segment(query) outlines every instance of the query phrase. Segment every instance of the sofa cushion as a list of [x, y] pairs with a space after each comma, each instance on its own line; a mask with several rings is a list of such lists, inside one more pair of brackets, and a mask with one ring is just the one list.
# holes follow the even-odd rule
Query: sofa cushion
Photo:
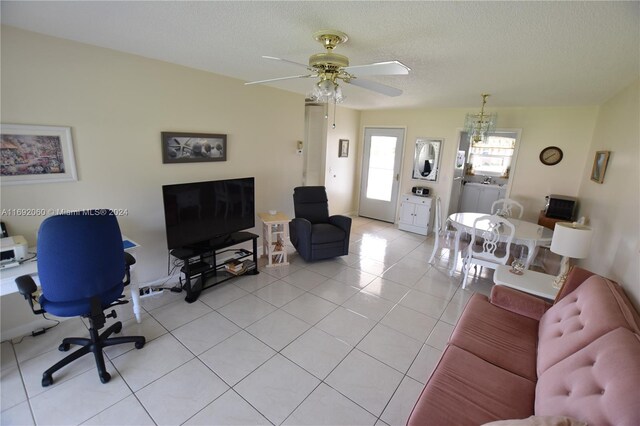
[[312, 224], [311, 240], [312, 244], [320, 244], [338, 242], [343, 242], [346, 236], [344, 231], [338, 227], [327, 223]]
[[540, 377], [536, 389], [535, 414], [544, 416], [563, 415], [577, 418], [593, 425], [640, 425], [640, 337], [626, 328], [618, 328], [597, 339], [584, 348], [547, 369]]
[[531, 381], [500, 368], [458, 347], [449, 345], [445, 350], [436, 368], [415, 405], [407, 424], [424, 426], [429, 425], [476, 425], [500, 419], [523, 418], [533, 415], [535, 384]]
[[537, 378], [536, 371], [536, 351], [538, 327], [538, 321], [512, 312], [491, 304], [486, 296], [476, 293], [470, 299], [450, 339], [449, 343], [472, 353], [490, 363], [535, 382]]
[[538, 339], [538, 351], [537, 372], [539, 376], [556, 363], [583, 348], [593, 341], [606, 333], [619, 327], [627, 328], [640, 333], [633, 308], [620, 287], [615, 283], [600, 276], [594, 275], [585, 280], [580, 286], [561, 300], [547, 311], [542, 317], [539, 324]]

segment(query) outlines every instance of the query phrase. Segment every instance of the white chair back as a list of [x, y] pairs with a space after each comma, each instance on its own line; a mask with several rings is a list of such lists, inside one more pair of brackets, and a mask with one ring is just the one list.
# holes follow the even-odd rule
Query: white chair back
[[[487, 215], [480, 217], [474, 221], [474, 227], [471, 233], [471, 241], [468, 247], [465, 260], [463, 288], [465, 288], [471, 264], [475, 264], [488, 267], [494, 269], [500, 264], [505, 265], [509, 259], [511, 243], [515, 233], [515, 226], [505, 218], [495, 215]], [[476, 241], [482, 238], [482, 243], [476, 245]]]
[[441, 244], [441, 240], [443, 232], [446, 228], [446, 226], [443, 226], [443, 221], [441, 209], [441, 200], [439, 196], [435, 196], [435, 212], [434, 235], [435, 239], [434, 243], [434, 247], [430, 258], [428, 264], [434, 264], [436, 254]]
[[[492, 203], [491, 210], [491, 214], [495, 215], [499, 215], [505, 217], [515, 217], [521, 219], [523, 215], [524, 209], [523, 205], [516, 201], [508, 198], [499, 199]], [[513, 209], [516, 208], [518, 211], [516, 215], [514, 215]]]

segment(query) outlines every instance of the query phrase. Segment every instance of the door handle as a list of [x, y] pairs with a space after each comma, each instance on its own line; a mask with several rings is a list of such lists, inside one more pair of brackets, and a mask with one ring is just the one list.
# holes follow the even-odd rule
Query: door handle
[[399, 174], [400, 173], [396, 174], [396, 180], [399, 181]]

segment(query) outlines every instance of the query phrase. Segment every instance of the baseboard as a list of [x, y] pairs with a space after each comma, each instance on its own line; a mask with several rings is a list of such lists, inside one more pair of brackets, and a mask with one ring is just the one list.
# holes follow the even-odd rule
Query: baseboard
[[[37, 317], [32, 321], [22, 324], [19, 326], [6, 330], [2, 330], [2, 341], [11, 340], [19, 337], [31, 335], [31, 333], [38, 330], [44, 328], [52, 327], [55, 323], [51, 321], [46, 320], [41, 317]], [[55, 317], [55, 320], [62, 322], [67, 320], [71, 318], [78, 318], [76, 317], [71, 317], [67, 318]]]

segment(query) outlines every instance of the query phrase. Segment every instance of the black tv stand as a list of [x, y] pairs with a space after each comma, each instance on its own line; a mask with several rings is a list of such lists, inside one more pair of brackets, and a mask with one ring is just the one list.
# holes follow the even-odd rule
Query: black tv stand
[[[171, 250], [170, 254], [184, 263], [180, 271], [184, 274], [184, 282], [183, 287], [187, 294], [185, 301], [192, 303], [197, 300], [203, 290], [244, 274], [258, 274], [257, 261], [257, 243], [258, 235], [248, 232], [236, 232], [211, 240], [206, 244]], [[244, 260], [247, 265], [246, 270], [239, 274], [232, 274], [226, 270], [225, 263], [217, 264], [217, 256], [222, 252], [235, 251], [233, 258], [240, 261]], [[253, 247], [253, 252], [244, 249], [230, 250], [228, 248], [251, 240]], [[251, 257], [251, 262], [246, 260]]]

